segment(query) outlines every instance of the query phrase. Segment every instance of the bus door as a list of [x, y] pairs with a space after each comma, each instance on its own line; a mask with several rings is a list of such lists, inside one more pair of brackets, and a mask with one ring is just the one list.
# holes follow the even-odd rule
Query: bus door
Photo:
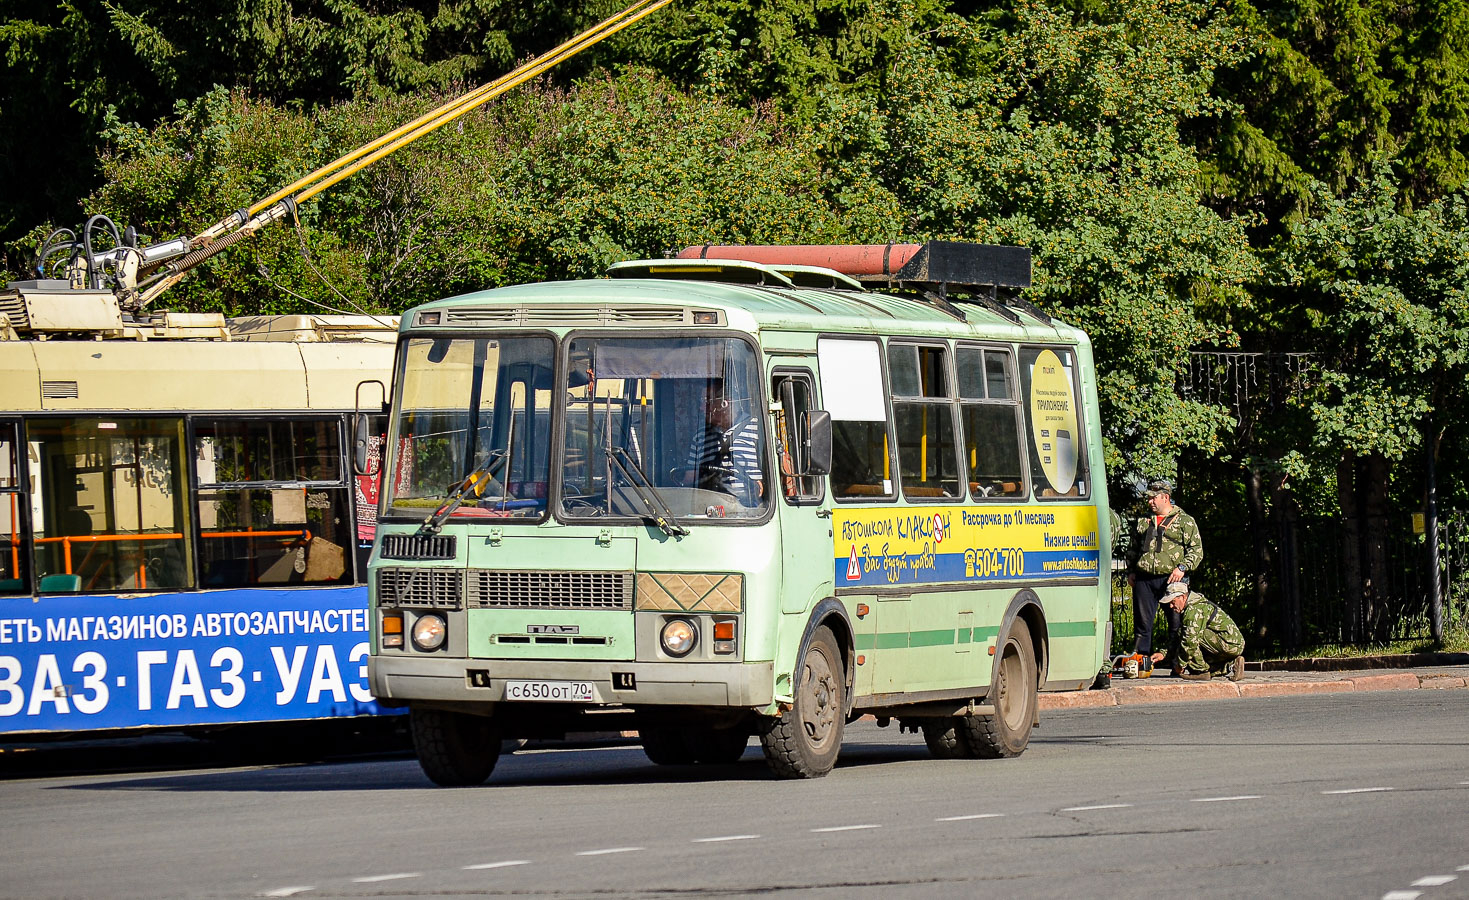
[[777, 513], [780, 525], [781, 555], [781, 610], [788, 614], [803, 614], [831, 593], [830, 565], [813, 566], [811, 560], [828, 560], [831, 554], [830, 519], [823, 478], [795, 474], [805, 469], [805, 414], [816, 407], [812, 372], [806, 365], [777, 365], [772, 374], [771, 396], [777, 408], [773, 415], [772, 430], [777, 458]]

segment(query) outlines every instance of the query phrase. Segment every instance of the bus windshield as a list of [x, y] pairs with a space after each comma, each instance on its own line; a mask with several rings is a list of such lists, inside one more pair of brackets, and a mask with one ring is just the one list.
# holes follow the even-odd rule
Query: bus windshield
[[567, 347], [570, 371], [562, 452], [561, 510], [564, 517], [654, 517], [670, 511], [685, 523], [762, 516], [767, 506], [764, 439], [755, 352], [749, 344], [738, 338], [635, 338], [619, 337], [574, 337]]
[[412, 338], [404, 344], [400, 407], [394, 433], [393, 470], [387, 479], [387, 514], [427, 518], [454, 496], [461, 502], [452, 509], [451, 518], [540, 518], [546, 510], [549, 476], [550, 401], [554, 369], [554, 341], [545, 337], [499, 338]]

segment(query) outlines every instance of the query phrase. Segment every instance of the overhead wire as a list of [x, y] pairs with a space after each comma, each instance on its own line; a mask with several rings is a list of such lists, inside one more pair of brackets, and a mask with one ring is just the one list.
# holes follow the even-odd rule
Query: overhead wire
[[529, 80], [540, 75], [574, 55], [632, 25], [672, 2], [672, 0], [639, 0], [627, 8], [527, 63], [365, 144], [314, 171], [256, 203], [225, 218], [192, 239], [197, 249], [166, 265], [165, 274], [154, 276], [137, 296], [137, 308], [145, 307], [199, 264], [267, 225], [294, 214], [297, 207], [353, 174]]

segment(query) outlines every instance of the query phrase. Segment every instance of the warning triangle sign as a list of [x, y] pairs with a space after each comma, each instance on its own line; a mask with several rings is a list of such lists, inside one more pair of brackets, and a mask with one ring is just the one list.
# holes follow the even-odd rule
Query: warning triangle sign
[[846, 574], [846, 579], [850, 581], [856, 581], [861, 579], [861, 566], [855, 545], [853, 545], [850, 552]]

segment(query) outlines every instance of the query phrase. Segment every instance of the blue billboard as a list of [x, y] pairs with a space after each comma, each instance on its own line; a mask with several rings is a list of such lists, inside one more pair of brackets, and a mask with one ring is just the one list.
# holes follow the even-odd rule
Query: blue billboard
[[0, 600], [0, 733], [76, 731], [147, 726], [176, 727], [366, 715], [382, 712], [368, 691], [369, 628], [365, 586], [338, 588], [244, 589], [138, 596], [49, 596]]

